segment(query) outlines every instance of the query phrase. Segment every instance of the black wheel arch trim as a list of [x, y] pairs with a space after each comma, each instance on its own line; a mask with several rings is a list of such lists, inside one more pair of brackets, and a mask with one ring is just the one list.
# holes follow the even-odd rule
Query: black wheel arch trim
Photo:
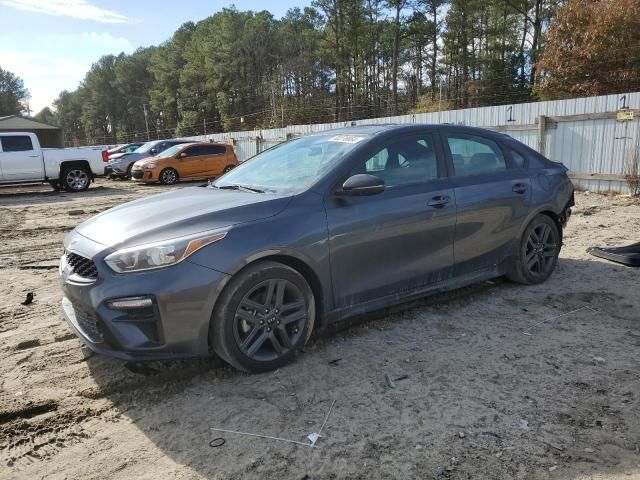
[[559, 210], [556, 206], [549, 204], [544, 204], [536, 208], [529, 213], [525, 221], [522, 222], [517, 236], [514, 240], [513, 245], [514, 250], [512, 254], [513, 256], [517, 253], [515, 249], [519, 248], [520, 240], [526, 229], [534, 218], [541, 214], [548, 216], [553, 220], [557, 227], [560, 237], [560, 242], [562, 245], [563, 237], [563, 231], [565, 223], [563, 220], [563, 214], [565, 210]]
[[290, 248], [282, 247], [268, 249], [255, 252], [247, 256], [233, 267], [224, 272], [228, 277], [221, 289], [216, 300], [216, 304], [223, 290], [228, 285], [229, 281], [242, 271], [259, 262], [266, 261], [272, 261], [280, 263], [292, 268], [305, 278], [315, 296], [316, 316], [314, 330], [324, 326], [324, 313], [332, 310], [333, 292], [331, 282], [331, 278], [323, 278], [319, 272], [319, 268], [313, 266], [314, 262], [308, 257], [301, 252]]

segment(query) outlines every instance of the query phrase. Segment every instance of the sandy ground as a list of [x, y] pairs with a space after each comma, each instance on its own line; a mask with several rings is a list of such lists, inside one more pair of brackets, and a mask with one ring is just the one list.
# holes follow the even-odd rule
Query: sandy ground
[[[599, 260], [584, 252], [590, 245], [619, 245], [640, 240], [640, 201], [579, 193], [558, 267], [547, 284], [527, 287], [497, 280], [371, 315], [322, 338], [314, 338], [294, 364], [264, 375], [247, 375], [207, 360], [152, 364], [157, 375], [132, 373], [119, 361], [90, 354], [70, 332], [60, 314], [56, 266], [64, 233], [89, 216], [119, 203], [165, 190], [161, 187], [139, 187], [127, 182], [100, 181], [84, 194], [53, 193], [47, 187], [0, 189], [0, 478], [130, 479], [135, 478], [272, 478], [276, 479], [375, 478], [429, 479], [438, 478], [537, 478], [589, 479], [640, 478], [640, 271]], [[305, 441], [307, 434], [318, 431], [334, 400], [335, 404], [315, 448], [212, 431], [211, 426]], [[385, 377], [409, 376], [390, 388]], [[36, 294], [33, 305], [20, 305], [29, 291]], [[223, 436], [225, 445], [212, 448], [209, 441]]]

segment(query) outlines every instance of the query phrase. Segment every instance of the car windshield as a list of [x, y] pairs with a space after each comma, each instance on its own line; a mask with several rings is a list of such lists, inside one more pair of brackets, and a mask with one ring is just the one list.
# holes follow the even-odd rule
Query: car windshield
[[171, 157], [178, 153], [183, 147], [184, 149], [184, 145], [179, 144], [171, 147], [167, 149], [159, 154], [159, 158], [166, 158]]
[[368, 136], [364, 135], [326, 134], [328, 135], [314, 135], [285, 142], [263, 152], [235, 168], [211, 185], [218, 188], [229, 188], [238, 187], [260, 191], [283, 193], [295, 193], [305, 190], [321, 177], [325, 172]]

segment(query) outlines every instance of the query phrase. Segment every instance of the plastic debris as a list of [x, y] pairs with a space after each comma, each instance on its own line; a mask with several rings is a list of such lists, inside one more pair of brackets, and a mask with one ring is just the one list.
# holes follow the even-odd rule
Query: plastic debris
[[26, 296], [26, 298], [21, 304], [25, 306], [32, 304], [35, 296], [35, 293], [31, 292], [28, 292]]

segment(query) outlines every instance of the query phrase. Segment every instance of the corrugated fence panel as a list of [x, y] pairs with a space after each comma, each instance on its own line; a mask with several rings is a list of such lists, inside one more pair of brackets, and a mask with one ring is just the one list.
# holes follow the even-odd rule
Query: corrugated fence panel
[[[640, 92], [625, 94], [487, 107], [386, 117], [356, 121], [306, 125], [292, 125], [282, 128], [213, 134], [186, 138], [199, 141], [233, 142], [238, 160], [243, 161], [293, 136], [306, 135], [351, 125], [384, 124], [448, 124], [484, 127], [501, 127], [502, 131], [532, 148], [537, 150], [539, 145], [537, 123], [540, 116], [561, 117], [615, 112], [622, 108], [640, 109]], [[549, 118], [545, 136], [545, 155], [552, 160], [564, 163], [577, 178], [573, 181], [578, 187], [594, 191], [612, 191], [624, 192], [628, 190], [622, 178], [625, 162], [632, 150], [639, 148], [640, 136], [640, 122], [638, 117], [631, 121], [619, 122], [612, 116], [605, 118], [596, 114], [596, 118], [562, 119], [556, 122]], [[590, 179], [589, 175], [615, 175], [619, 179]], [[525, 125], [523, 130], [511, 128]]]
[[239, 161], [244, 161], [254, 156], [258, 153], [258, 146], [255, 138], [242, 138], [236, 140], [234, 144], [234, 150]]

